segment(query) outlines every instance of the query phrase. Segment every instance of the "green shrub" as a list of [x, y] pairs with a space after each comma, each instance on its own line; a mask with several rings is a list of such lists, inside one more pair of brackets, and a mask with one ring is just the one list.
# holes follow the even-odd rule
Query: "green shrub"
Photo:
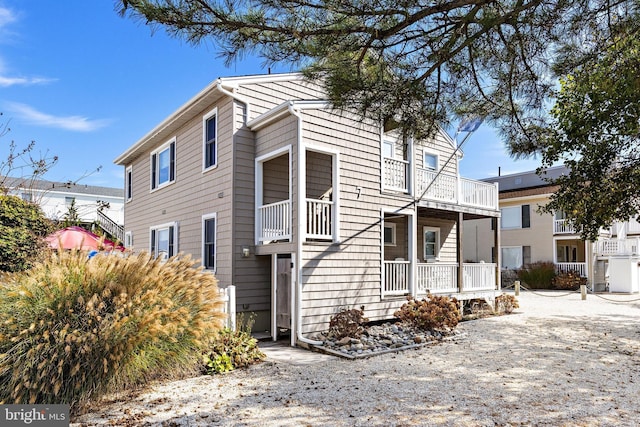
[[498, 313], [504, 313], [508, 314], [512, 313], [514, 309], [519, 308], [519, 304], [515, 296], [507, 294], [503, 294], [495, 298], [495, 311]]
[[257, 340], [251, 336], [249, 330], [243, 330], [233, 331], [228, 328], [224, 328], [216, 333], [213, 339], [211, 347], [203, 357], [206, 372], [209, 374], [220, 373], [230, 371], [238, 368], [242, 368], [261, 361], [266, 357], [259, 349], [257, 345]]
[[330, 320], [328, 336], [337, 339], [348, 337], [356, 338], [361, 336], [364, 330], [363, 325], [369, 320], [364, 317], [364, 305], [359, 309], [344, 309], [333, 315]]
[[428, 295], [428, 299], [416, 300], [411, 296], [407, 297], [408, 302], [404, 304], [399, 310], [394, 313], [395, 317], [413, 327], [424, 330], [455, 328], [461, 318], [461, 316], [456, 299], [444, 296]]
[[581, 277], [577, 271], [569, 271], [558, 274], [554, 279], [553, 284], [556, 289], [565, 290], [575, 290], [579, 289], [581, 285], [586, 285], [587, 281], [586, 277]]
[[0, 403], [64, 403], [74, 405], [107, 391], [116, 391], [160, 375], [180, 375], [197, 371], [201, 352], [213, 333], [222, 326], [221, 301], [214, 276], [194, 267], [196, 263], [189, 258], [174, 257], [165, 262], [153, 258], [147, 253], [126, 256], [97, 256], [88, 261], [86, 252], [60, 252], [53, 253], [44, 261], [28, 271], [5, 276], [6, 285], [0, 288]]
[[0, 195], [0, 271], [14, 272], [26, 270], [39, 260], [45, 247], [44, 237], [53, 231], [53, 225], [44, 215], [38, 205], [27, 202], [15, 196]]
[[525, 267], [517, 271], [518, 279], [529, 287], [536, 289], [552, 289], [553, 285], [553, 280], [556, 275], [554, 263], [550, 262], [537, 262], [528, 265]]

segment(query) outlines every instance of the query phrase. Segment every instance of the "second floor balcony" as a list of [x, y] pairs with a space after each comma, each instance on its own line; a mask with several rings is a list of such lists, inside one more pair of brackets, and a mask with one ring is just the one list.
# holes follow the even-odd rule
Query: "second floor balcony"
[[[454, 174], [436, 171], [431, 169], [416, 168], [414, 197], [427, 200], [479, 208], [498, 210], [498, 189], [496, 185], [460, 177]], [[410, 177], [409, 170], [411, 163], [404, 160], [389, 158], [384, 158], [383, 184], [385, 189], [408, 193], [410, 189]]]

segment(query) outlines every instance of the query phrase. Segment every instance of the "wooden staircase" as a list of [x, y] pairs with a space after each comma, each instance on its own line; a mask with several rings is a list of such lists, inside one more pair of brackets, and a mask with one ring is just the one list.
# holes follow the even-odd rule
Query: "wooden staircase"
[[97, 222], [101, 228], [114, 237], [121, 243], [123, 243], [125, 234], [124, 227], [118, 224], [101, 211], [98, 209], [97, 216]]

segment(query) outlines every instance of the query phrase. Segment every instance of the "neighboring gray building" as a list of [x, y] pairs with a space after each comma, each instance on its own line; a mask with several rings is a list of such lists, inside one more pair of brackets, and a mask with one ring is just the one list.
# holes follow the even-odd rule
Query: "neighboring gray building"
[[[148, 250], [164, 258], [183, 251], [201, 259], [204, 267], [216, 274], [221, 286], [237, 286], [237, 311], [257, 313], [256, 329], [268, 330], [274, 338], [283, 328], [291, 331], [292, 344], [310, 342], [310, 333], [327, 329], [330, 317], [343, 308], [365, 306], [365, 315], [372, 320], [391, 318], [409, 294], [421, 297], [430, 292], [456, 296], [460, 299], [485, 298], [492, 300], [499, 292], [498, 264], [463, 262], [461, 241], [463, 219], [499, 217], [497, 186], [459, 177], [458, 162], [462, 156], [452, 139], [442, 131], [433, 140], [415, 141], [349, 114], [332, 111], [319, 86], [305, 80], [299, 73], [217, 79], [114, 160], [125, 168], [125, 232], [135, 250]], [[496, 246], [497, 235], [487, 246]]]

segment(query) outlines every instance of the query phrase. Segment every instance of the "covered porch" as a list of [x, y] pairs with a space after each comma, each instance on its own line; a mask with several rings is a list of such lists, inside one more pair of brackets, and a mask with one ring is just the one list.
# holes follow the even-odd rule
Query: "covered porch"
[[[462, 256], [462, 235], [464, 231], [464, 220], [479, 218], [478, 214], [464, 211], [456, 212], [424, 207], [418, 207], [415, 214], [403, 214], [385, 213], [383, 217], [384, 238], [381, 293], [383, 298], [410, 295], [420, 298], [430, 294], [437, 294], [453, 296], [461, 300], [486, 297], [500, 290], [499, 258], [496, 263], [472, 262], [465, 262]], [[495, 230], [493, 242], [486, 242], [494, 248], [499, 247], [499, 230]]]

